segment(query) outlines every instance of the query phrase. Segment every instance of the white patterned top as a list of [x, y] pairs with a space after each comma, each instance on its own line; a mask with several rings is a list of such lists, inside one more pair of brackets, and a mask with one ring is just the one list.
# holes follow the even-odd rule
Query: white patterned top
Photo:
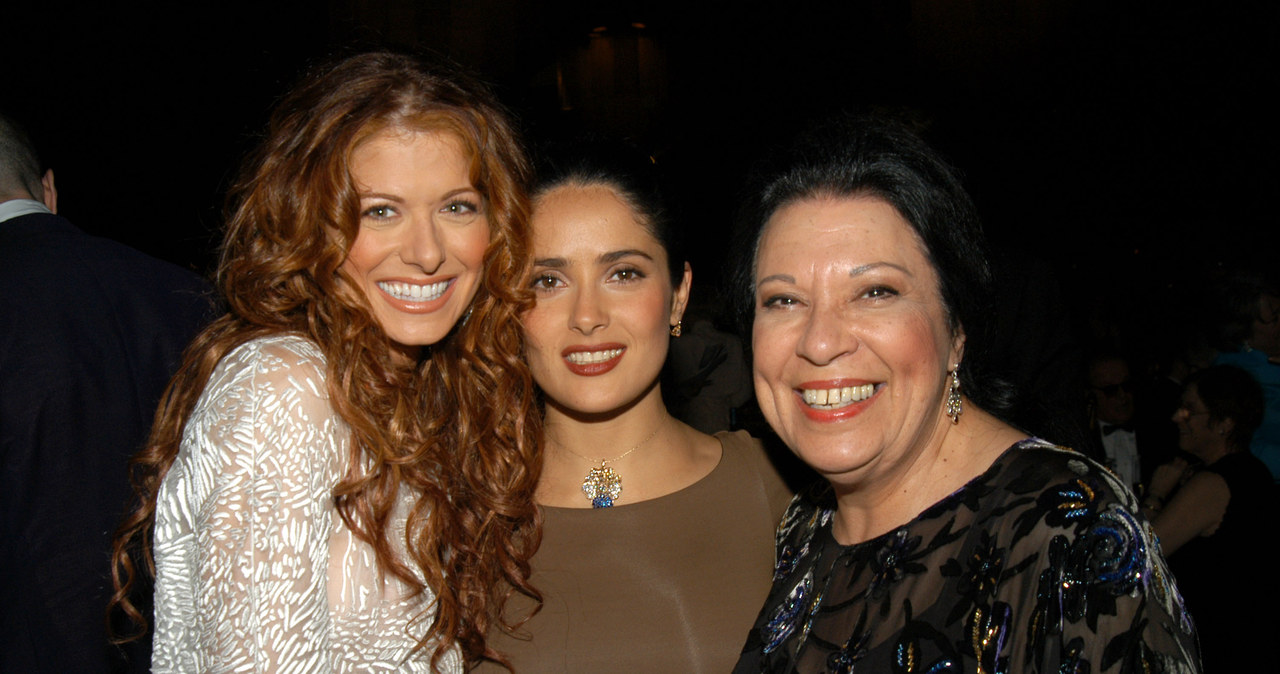
[[[159, 487], [153, 548], [157, 565], [153, 672], [431, 672], [429, 651], [410, 653], [429, 622], [430, 591], [413, 598], [400, 580], [379, 575], [373, 549], [355, 537], [339, 517], [330, 492], [346, 473], [350, 432], [329, 404], [325, 383], [325, 360], [316, 346], [302, 337], [283, 335], [253, 340], [233, 350], [217, 365], [187, 424], [178, 456]], [[405, 492], [396, 512], [390, 540], [402, 547], [404, 519], [415, 497]], [[444, 672], [462, 672], [463, 662], [456, 646], [440, 662]]]

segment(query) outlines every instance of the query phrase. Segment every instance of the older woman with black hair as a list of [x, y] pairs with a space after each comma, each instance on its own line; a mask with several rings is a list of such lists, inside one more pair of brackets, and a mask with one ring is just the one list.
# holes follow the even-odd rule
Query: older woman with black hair
[[794, 500], [779, 529], [774, 586], [737, 667], [741, 672], [975, 672], [1191, 672], [1199, 670], [1193, 629], [1133, 496], [1110, 473], [1080, 455], [1030, 437], [997, 416], [1002, 389], [984, 381], [984, 327], [990, 320], [991, 279], [973, 206], [952, 170], [913, 133], [889, 122], [854, 118], [813, 130], [761, 174], [755, 200], [745, 211], [747, 258], [740, 267], [739, 296], [752, 319], [756, 393], [765, 416], [784, 442], [829, 483]]
[[1179, 448], [1199, 461], [1194, 464], [1180, 458], [1157, 468], [1143, 502], [1182, 588], [1188, 605], [1196, 617], [1207, 671], [1261, 671], [1264, 659], [1271, 660], [1271, 649], [1262, 647], [1268, 625], [1236, 609], [1243, 596], [1260, 606], [1273, 606], [1278, 592], [1273, 573], [1241, 574], [1232, 561], [1245, 559], [1256, 551], [1259, 534], [1274, 523], [1277, 509], [1273, 483], [1265, 464], [1250, 452], [1250, 439], [1263, 419], [1263, 390], [1247, 371], [1229, 365], [1215, 365], [1190, 376], [1184, 389], [1181, 405], [1172, 417], [1179, 430]]

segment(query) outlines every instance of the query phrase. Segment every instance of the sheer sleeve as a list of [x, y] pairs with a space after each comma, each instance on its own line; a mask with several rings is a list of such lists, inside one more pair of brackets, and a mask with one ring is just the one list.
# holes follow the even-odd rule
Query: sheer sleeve
[[[1041, 541], [1042, 552], [1037, 581], [1020, 603], [1035, 609], [1022, 615], [1030, 621], [1024, 626], [1032, 641], [1030, 648], [1038, 665], [1034, 671], [1157, 672], [1197, 673], [1199, 660], [1191, 623], [1163, 558], [1150, 524], [1138, 514], [1133, 497], [1108, 475], [1109, 488], [1099, 489], [1091, 514], [1081, 508], [1080, 525], [1054, 529], [1042, 525], [1026, 542]], [[1040, 500], [1060, 505], [1050, 490]]]
[[181, 453], [160, 489], [156, 530], [157, 584], [154, 671], [326, 672], [335, 669], [328, 601], [329, 551], [335, 516], [330, 492], [341, 476], [346, 458], [346, 431], [328, 404], [322, 359], [311, 345], [298, 339], [291, 343], [252, 343], [229, 354], [217, 368], [186, 427]]

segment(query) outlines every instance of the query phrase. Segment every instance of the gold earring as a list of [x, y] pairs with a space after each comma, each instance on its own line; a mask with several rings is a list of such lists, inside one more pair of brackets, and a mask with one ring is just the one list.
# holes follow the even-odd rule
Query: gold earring
[[950, 373], [950, 381], [949, 385], [945, 412], [950, 418], [953, 424], [957, 424], [959, 418], [963, 411], [962, 406], [962, 400], [960, 394], [960, 384], [958, 378], [959, 363]]
[[672, 337], [680, 337], [682, 333], [682, 320], [678, 319], [676, 324], [670, 328], [670, 333]]

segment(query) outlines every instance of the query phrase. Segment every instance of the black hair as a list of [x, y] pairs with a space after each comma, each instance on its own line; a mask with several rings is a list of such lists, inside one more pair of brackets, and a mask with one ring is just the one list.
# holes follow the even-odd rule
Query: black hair
[[889, 202], [911, 227], [939, 278], [939, 289], [951, 330], [965, 333], [964, 366], [959, 369], [962, 389], [976, 405], [1007, 419], [1005, 412], [1012, 404], [1012, 386], [996, 379], [984, 348], [988, 341], [985, 331], [993, 321], [993, 279], [986, 242], [972, 201], [962, 186], [958, 173], [914, 131], [899, 122], [876, 115], [843, 116], [828, 120], [809, 129], [755, 168], [738, 218], [737, 259], [731, 283], [741, 327], [748, 328], [754, 314], [756, 252], [763, 229], [774, 214], [783, 207], [804, 199], [872, 197]]
[[1187, 378], [1186, 388], [1195, 386], [1197, 395], [1204, 404], [1211, 421], [1216, 422], [1231, 419], [1235, 425], [1226, 438], [1231, 446], [1238, 450], [1248, 450], [1252, 436], [1262, 422], [1265, 408], [1264, 394], [1259, 383], [1247, 372], [1240, 368], [1228, 365], [1214, 365], [1194, 373]]
[[667, 255], [669, 271], [673, 288], [678, 287], [682, 278], [686, 257], [681, 236], [666, 196], [663, 178], [653, 158], [624, 141], [590, 136], [543, 151], [537, 161], [535, 189], [531, 192], [534, 202], [552, 190], [565, 186], [585, 187], [597, 185], [609, 187], [631, 208], [641, 225], [660, 243]]

